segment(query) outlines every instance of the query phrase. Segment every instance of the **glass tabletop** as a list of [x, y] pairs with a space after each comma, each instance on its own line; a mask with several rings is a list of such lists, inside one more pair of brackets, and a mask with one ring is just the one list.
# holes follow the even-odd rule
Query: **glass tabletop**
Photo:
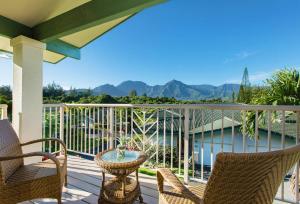
[[125, 152], [124, 154], [120, 154], [115, 150], [111, 150], [113, 151], [108, 151], [108, 152], [102, 155], [102, 160], [107, 162], [118, 163], [131, 162], [138, 159], [140, 155], [141, 154], [137, 151], [131, 151], [125, 150]]

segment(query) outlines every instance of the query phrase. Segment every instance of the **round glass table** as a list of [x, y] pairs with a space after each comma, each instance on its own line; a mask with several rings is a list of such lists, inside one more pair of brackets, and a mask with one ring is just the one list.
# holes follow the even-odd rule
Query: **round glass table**
[[136, 151], [134, 151], [124, 150], [124, 154], [122, 151], [122, 153], [116, 150], [111, 150], [113, 151], [109, 151], [102, 155], [102, 160], [107, 161], [105, 162], [118, 163], [123, 163], [130, 162], [134, 161], [138, 159], [140, 155], [140, 152]]
[[[100, 191], [99, 203], [133, 203], [139, 196], [140, 202], [143, 202], [139, 183], [138, 178], [138, 169], [141, 164], [145, 162], [146, 156], [143, 152], [137, 151], [131, 151], [127, 150], [119, 151], [115, 149], [109, 149], [111, 150], [104, 151], [96, 155], [95, 160], [98, 165], [102, 171], [102, 187]], [[109, 173], [115, 176], [111, 179], [105, 180], [105, 173]], [[136, 171], [136, 178], [134, 179], [127, 176], [132, 173]]]

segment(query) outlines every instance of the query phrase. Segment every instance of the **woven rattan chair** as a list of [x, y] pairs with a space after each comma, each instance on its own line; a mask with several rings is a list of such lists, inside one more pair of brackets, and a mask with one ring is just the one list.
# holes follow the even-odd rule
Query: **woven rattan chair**
[[[159, 169], [157, 173], [159, 196], [159, 200], [160, 204], [164, 203], [189, 204], [195, 203], [210, 204], [271, 204], [284, 177], [287, 173], [300, 159], [300, 144], [287, 149], [278, 151], [258, 153], [221, 153], [217, 154], [212, 173], [207, 183], [191, 187], [184, 186], [176, 176], [168, 169]], [[170, 184], [172, 188], [171, 190], [164, 190], [164, 180]]]
[[[0, 120], [0, 204], [14, 204], [23, 201], [41, 198], [53, 198], [58, 200], [58, 203], [61, 203], [61, 197], [62, 189], [66, 174], [67, 163], [66, 148], [63, 142], [58, 139], [41, 139], [21, 144], [16, 134], [8, 120]], [[64, 154], [57, 157], [51, 154], [42, 152], [36, 152], [24, 154], [23, 155], [21, 147], [27, 145], [28, 145], [47, 141], [52, 141], [59, 142], [63, 147]], [[37, 156], [41, 157], [47, 160], [33, 164], [24, 165], [24, 158], [31, 157], [35, 157]]]

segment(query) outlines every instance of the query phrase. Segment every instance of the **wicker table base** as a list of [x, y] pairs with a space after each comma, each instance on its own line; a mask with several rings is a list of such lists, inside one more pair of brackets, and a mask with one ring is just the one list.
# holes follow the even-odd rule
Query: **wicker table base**
[[[138, 196], [141, 203], [143, 202], [138, 177], [138, 169], [141, 164], [147, 159], [146, 155], [142, 152], [125, 150], [124, 154], [120, 158], [117, 151], [113, 149], [110, 149], [97, 154], [95, 158], [96, 163], [98, 164], [102, 171], [102, 185], [99, 198], [99, 203], [122, 204], [130, 204], [134, 202]], [[105, 176], [106, 172], [116, 177], [109, 180], [106, 180]], [[134, 172], [135, 172], [136, 178], [134, 179], [127, 176]]]
[[[127, 204], [134, 203], [134, 202], [139, 196], [140, 202], [143, 202], [141, 195], [140, 187], [138, 182], [134, 179], [126, 177], [124, 181], [122, 178], [115, 177], [115, 178], [109, 180], [102, 183], [102, 187], [100, 192], [99, 203], [120, 204], [126, 203]], [[125, 182], [125, 189], [124, 187], [125, 192], [123, 192], [123, 182]]]

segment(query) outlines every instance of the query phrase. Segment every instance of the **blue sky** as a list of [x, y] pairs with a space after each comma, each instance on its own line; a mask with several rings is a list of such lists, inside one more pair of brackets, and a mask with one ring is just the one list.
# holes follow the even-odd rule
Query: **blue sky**
[[[177, 0], [171, 0], [166, 3], [147, 9], [84, 48], [82, 50], [82, 60], [67, 59], [55, 65], [44, 63], [44, 84], [54, 81], [66, 88], [72, 86], [78, 88], [93, 87], [107, 83], [116, 85], [125, 80], [141, 80], [151, 85], [158, 84], [163, 84], [175, 78], [188, 84], [208, 84], [219, 85], [225, 83], [240, 83], [244, 67], [248, 66], [251, 83], [260, 83], [274, 71], [286, 67], [300, 67], [300, 1], [295, 0]], [[0, 84], [11, 84], [12, 78], [12, 63], [10, 59], [0, 58]]]

